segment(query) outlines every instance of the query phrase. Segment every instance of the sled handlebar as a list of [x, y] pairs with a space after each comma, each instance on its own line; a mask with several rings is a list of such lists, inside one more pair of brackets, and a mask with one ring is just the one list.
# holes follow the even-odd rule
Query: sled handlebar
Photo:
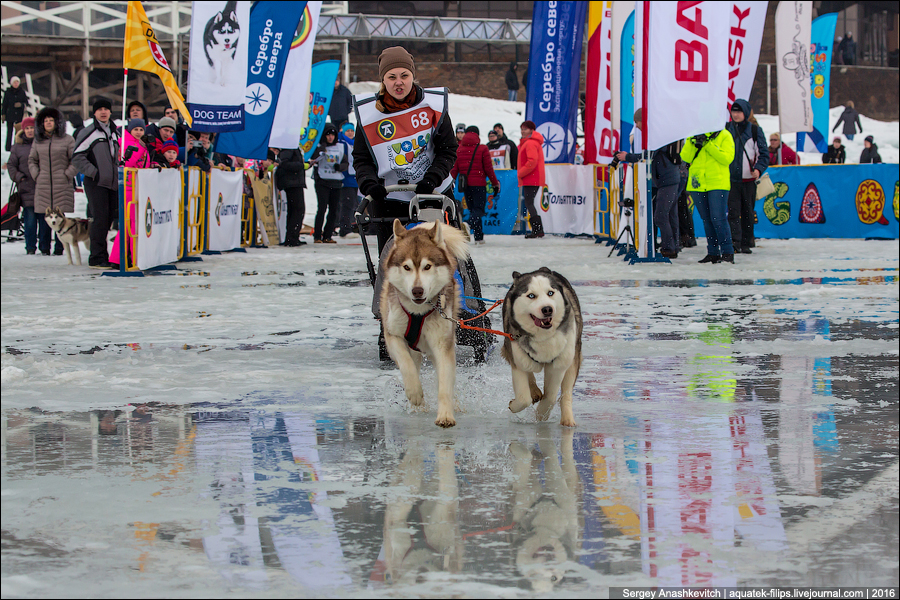
[[[442, 194], [417, 194], [411, 202], [411, 214], [414, 204], [416, 209], [418, 208], [418, 203], [423, 200], [427, 201], [429, 200], [441, 202], [442, 210], [450, 210], [452, 218], [456, 219], [456, 207], [453, 200]], [[398, 184], [385, 186], [387, 193], [398, 192], [414, 192], [417, 184]], [[357, 221], [362, 218], [369, 204], [373, 199], [370, 194], [364, 197], [356, 211], [355, 216]], [[364, 218], [365, 221], [370, 221], [370, 218]]]

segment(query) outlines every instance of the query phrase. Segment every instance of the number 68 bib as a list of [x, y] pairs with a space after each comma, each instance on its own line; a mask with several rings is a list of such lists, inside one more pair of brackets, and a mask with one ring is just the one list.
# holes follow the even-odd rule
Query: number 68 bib
[[[409, 109], [390, 114], [384, 114], [375, 107], [375, 94], [356, 95], [354, 101], [357, 119], [376, 163], [378, 175], [389, 186], [405, 180], [413, 184], [421, 181], [434, 160], [434, 146], [431, 139], [447, 111], [447, 88], [429, 88], [424, 90], [423, 100]], [[409, 200], [414, 193], [392, 193], [390, 197]], [[452, 181], [449, 176], [436, 190], [441, 191], [450, 185]]]

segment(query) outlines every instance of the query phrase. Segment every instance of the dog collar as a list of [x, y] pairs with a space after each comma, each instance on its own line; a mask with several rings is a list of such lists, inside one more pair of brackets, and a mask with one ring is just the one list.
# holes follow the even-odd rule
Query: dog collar
[[407, 316], [408, 322], [404, 337], [409, 347], [414, 350], [420, 351], [417, 345], [419, 341], [424, 323], [425, 319], [435, 311], [434, 307], [426, 313], [421, 315], [409, 313], [400, 302], [401, 308]]

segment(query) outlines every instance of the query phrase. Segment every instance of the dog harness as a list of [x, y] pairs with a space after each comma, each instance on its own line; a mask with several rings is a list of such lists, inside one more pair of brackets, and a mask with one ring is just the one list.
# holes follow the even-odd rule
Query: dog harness
[[425, 319], [434, 312], [435, 308], [424, 314], [420, 315], [415, 315], [408, 312], [401, 304], [401, 306], [408, 319], [408, 323], [404, 337], [409, 347], [414, 350], [421, 352], [417, 346], [420, 338]]

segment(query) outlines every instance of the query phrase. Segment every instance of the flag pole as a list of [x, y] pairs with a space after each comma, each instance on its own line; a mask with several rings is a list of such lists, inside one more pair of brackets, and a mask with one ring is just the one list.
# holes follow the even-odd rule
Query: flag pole
[[120, 162], [124, 164], [124, 133], [126, 130], [127, 123], [126, 118], [126, 100], [128, 80], [128, 68], [124, 68], [123, 102], [122, 109], [122, 134], [120, 137]]

